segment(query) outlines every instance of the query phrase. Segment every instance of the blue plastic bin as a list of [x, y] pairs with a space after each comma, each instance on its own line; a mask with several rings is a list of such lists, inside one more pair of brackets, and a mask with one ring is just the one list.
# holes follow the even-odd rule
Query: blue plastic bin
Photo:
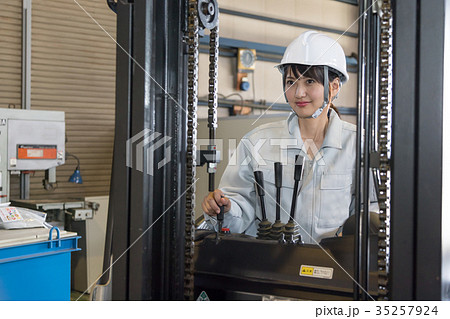
[[[55, 227], [55, 231], [42, 229], [36, 230], [0, 230], [0, 300], [29, 301], [69, 301], [71, 290], [71, 253], [81, 249], [77, 248], [79, 236], [74, 233], [61, 232]], [[9, 243], [2, 242], [2, 234], [8, 236]], [[46, 239], [42, 238], [43, 233], [50, 237]], [[17, 242], [11, 239], [17, 234]], [[16, 244], [21, 242], [27, 242], [24, 244]]]

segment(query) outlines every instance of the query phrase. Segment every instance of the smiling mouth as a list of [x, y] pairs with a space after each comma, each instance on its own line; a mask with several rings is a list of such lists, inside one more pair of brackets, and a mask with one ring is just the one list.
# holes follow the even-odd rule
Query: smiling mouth
[[311, 102], [296, 102], [295, 104], [300, 107], [303, 107], [310, 103]]

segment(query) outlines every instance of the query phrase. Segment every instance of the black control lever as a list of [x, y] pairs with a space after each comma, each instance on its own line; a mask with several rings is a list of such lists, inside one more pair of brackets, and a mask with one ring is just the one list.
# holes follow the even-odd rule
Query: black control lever
[[280, 162], [276, 162], [275, 164], [274, 162], [275, 179], [276, 193], [276, 200], [277, 204], [276, 209], [276, 221], [280, 220], [280, 205], [281, 197], [282, 177], [282, 165]]
[[274, 162], [275, 181], [276, 193], [276, 218], [275, 222], [272, 226], [271, 233], [271, 238], [276, 240], [280, 240], [282, 236], [284, 224], [282, 223], [281, 222], [281, 216], [280, 212], [281, 206], [281, 198], [282, 176], [282, 165], [280, 162], [276, 162], [275, 164]]
[[294, 186], [294, 190], [291, 207], [290, 216], [290, 220], [294, 220], [295, 214], [297, 199], [298, 190], [302, 172], [304, 159], [302, 156], [298, 155], [295, 158], [295, 166], [294, 179], [295, 181]]
[[220, 210], [220, 212], [217, 216], [218, 225], [218, 229], [216, 233], [216, 240], [219, 241], [219, 235], [222, 231], [222, 229], [224, 218], [224, 206], [222, 205], [223, 206], [219, 206]]
[[265, 195], [263, 177], [263, 173], [260, 171], [255, 171], [254, 174], [257, 192], [258, 197], [259, 195], [262, 215], [262, 220], [259, 224], [258, 231], [258, 238], [263, 239], [270, 239], [270, 236], [271, 224], [267, 219], [265, 207], [264, 197]]
[[304, 160], [303, 156], [297, 155], [295, 158], [294, 187], [289, 222], [285, 226], [285, 238], [287, 242], [297, 242], [297, 241], [301, 242], [301, 238], [297, 227], [294, 222], [297, 200], [298, 191], [302, 173], [303, 168]]

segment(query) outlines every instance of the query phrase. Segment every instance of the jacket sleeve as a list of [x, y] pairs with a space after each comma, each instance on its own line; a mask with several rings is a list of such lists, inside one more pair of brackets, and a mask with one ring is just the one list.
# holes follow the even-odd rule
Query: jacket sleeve
[[[251, 143], [247, 140], [243, 138], [231, 158], [220, 182], [219, 187], [224, 193], [226, 197], [230, 199], [231, 203], [231, 209], [224, 215], [224, 227], [230, 228], [230, 231], [236, 233], [244, 233], [255, 220], [256, 194], [254, 184], [254, 177], [253, 173], [254, 157], [252, 153]], [[205, 220], [209, 220], [212, 225], [216, 226], [216, 219], [205, 214]]]

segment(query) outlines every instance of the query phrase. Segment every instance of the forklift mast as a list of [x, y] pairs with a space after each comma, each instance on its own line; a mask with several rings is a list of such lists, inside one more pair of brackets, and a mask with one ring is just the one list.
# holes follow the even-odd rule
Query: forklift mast
[[[117, 14], [116, 122], [107, 235], [104, 266], [105, 273], [100, 282], [105, 282], [112, 272], [112, 300], [184, 300], [186, 281], [194, 280], [186, 275], [186, 262], [190, 263], [191, 256], [186, 255], [186, 247], [193, 245], [193, 235], [186, 236], [186, 204], [188, 157], [188, 67], [188, 9], [190, 0], [121, 0], [108, 2]], [[388, 265], [385, 284], [387, 300], [440, 300], [442, 288], [442, 235], [442, 178], [443, 82], [445, 7], [444, 0], [391, 0], [391, 4], [392, 28], [392, 70], [391, 151], [388, 163], [390, 170], [390, 216], [385, 222], [389, 232], [389, 248], [385, 257], [379, 258], [382, 268]], [[365, 23], [360, 23], [360, 32], [365, 31], [360, 47], [373, 55], [365, 55], [371, 59], [377, 55], [374, 45], [379, 34], [380, 21], [362, 14]], [[371, 76], [362, 96], [370, 103], [376, 99], [377, 90], [373, 90], [377, 65], [373, 60], [360, 60], [360, 70], [364, 66]], [[368, 261], [363, 248], [361, 258], [355, 259], [357, 278], [368, 281]], [[359, 5], [368, 8], [372, 1], [360, 0]], [[356, 255], [367, 243], [363, 239], [355, 251]], [[373, 164], [365, 157], [364, 162], [366, 167]], [[360, 109], [359, 114], [364, 117], [367, 109]]]

